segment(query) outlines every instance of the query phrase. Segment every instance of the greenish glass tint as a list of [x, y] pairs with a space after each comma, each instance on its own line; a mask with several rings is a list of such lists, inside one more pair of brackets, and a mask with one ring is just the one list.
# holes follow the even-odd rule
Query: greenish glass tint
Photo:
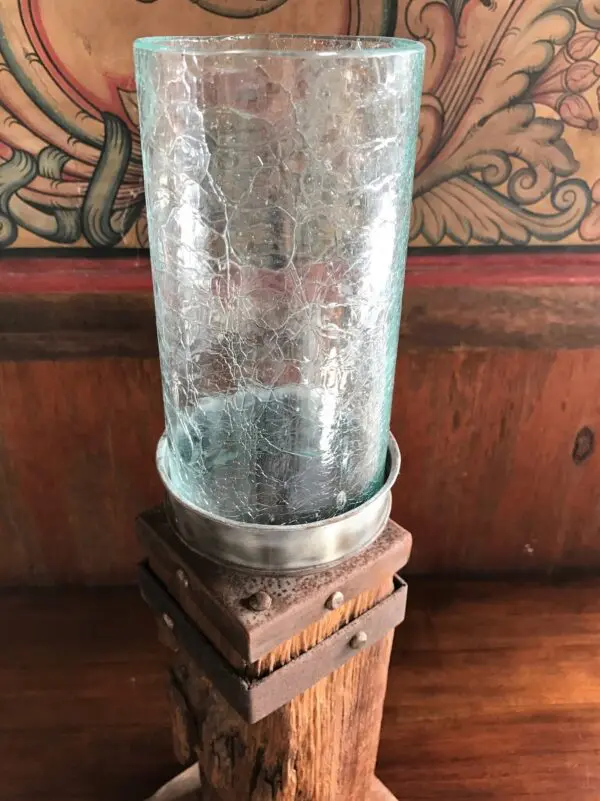
[[242, 522], [284, 525], [329, 518], [364, 503], [381, 487], [384, 477], [409, 221], [424, 54], [421, 44], [390, 38], [262, 36], [142, 39], [134, 43], [151, 255], [164, 400], [171, 489], [177, 496], [209, 513]]

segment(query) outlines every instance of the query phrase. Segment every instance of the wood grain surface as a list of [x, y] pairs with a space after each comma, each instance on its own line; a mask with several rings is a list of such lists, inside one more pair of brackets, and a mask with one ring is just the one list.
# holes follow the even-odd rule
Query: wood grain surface
[[[385, 709], [378, 767], [379, 777], [400, 801], [595, 801], [600, 797], [600, 585], [599, 581], [455, 582], [412, 579], [407, 620], [396, 634]], [[102, 590], [38, 590], [0, 595], [0, 744], [0, 801], [130, 801], [147, 797], [179, 771], [171, 750], [165, 687], [164, 651], [157, 642], [152, 618], [133, 590], [106, 589]]]
[[541, 286], [516, 285], [512, 286], [408, 286], [405, 292], [400, 340], [402, 348], [431, 347], [443, 349], [465, 347], [472, 349], [493, 348], [548, 349], [577, 349], [600, 347], [600, 285], [569, 285]]
[[[552, 286], [527, 283], [511, 286], [428, 284], [432, 258], [420, 256], [421, 279], [407, 284], [391, 426], [403, 453], [402, 471], [394, 492], [394, 518], [416, 534], [411, 572], [482, 573], [497, 571], [546, 571], [599, 568], [598, 527], [600, 463], [595, 440], [600, 427], [600, 284], [568, 283]], [[141, 291], [76, 294], [0, 294], [0, 549], [0, 585], [59, 583], [112, 583], [132, 580], [137, 553], [132, 524], [138, 512], [160, 501], [162, 493], [154, 466], [154, 447], [164, 425], [151, 296]]]
[[489, 349], [478, 351], [421, 350], [402, 354], [397, 367], [392, 426], [403, 453], [403, 466], [395, 488], [392, 516], [413, 533], [414, 543], [409, 569], [415, 572], [551, 571], [568, 568], [592, 569], [600, 566], [598, 538], [600, 463], [595, 439], [600, 427], [600, 351], [534, 351]]
[[[600, 284], [600, 251], [593, 247], [530, 246], [523, 249], [484, 246], [475, 248], [464, 247], [408, 248], [405, 282], [406, 287], [511, 287], [596, 286]], [[46, 248], [3, 252], [0, 273], [0, 294], [15, 298], [28, 295], [75, 295], [137, 293], [151, 295], [152, 289], [149, 250], [104, 249], [106, 250]]]
[[0, 361], [78, 359], [108, 356], [131, 357], [157, 356], [156, 327], [152, 294], [147, 292], [123, 292], [24, 294], [17, 295], [0, 293]]
[[[205, 786], [201, 790], [198, 763], [194, 763], [179, 774], [158, 790], [148, 801], [217, 801], [214, 792]], [[364, 801], [397, 801], [396, 797], [374, 776]]]
[[[600, 351], [508, 348], [472, 349], [409, 348], [399, 353], [391, 427], [403, 453], [402, 470], [394, 491], [393, 517], [415, 534], [410, 569], [413, 573], [584, 570], [600, 567], [598, 533], [600, 458], [595, 440], [600, 427]], [[0, 584], [123, 582], [133, 580], [137, 553], [133, 522], [138, 512], [159, 502], [163, 493], [154, 468], [154, 449], [163, 426], [159, 367], [156, 359], [105, 358], [90, 360], [0, 362]]]
[[[210, 789], [207, 797], [227, 801], [246, 798], [250, 801], [295, 801], [302, 798], [326, 801], [365, 801], [372, 784], [377, 754], [393, 631], [381, 640], [366, 648], [312, 687], [254, 725], [249, 725], [234, 711], [181, 648], [174, 658], [174, 679], [181, 686], [184, 703], [175, 703], [192, 720], [191, 731], [197, 735], [191, 745], [198, 757], [203, 785]], [[392, 590], [391, 577], [381, 585], [357, 596], [278, 647], [271, 654], [252, 665], [251, 675], [263, 676], [316, 644], [347, 622], [371, 607]], [[175, 714], [175, 743], [181, 743], [179, 714]]]
[[162, 493], [154, 465], [154, 450], [163, 425], [159, 372], [156, 360], [107, 359], [86, 361], [0, 363], [0, 583], [27, 583], [120, 582], [133, 580], [135, 564], [138, 557], [133, 522], [139, 511], [160, 501]]
[[[600, 282], [583, 284], [577, 282], [549, 285], [523, 284], [489, 286], [475, 282], [474, 286], [438, 284], [445, 274], [439, 270], [435, 272], [436, 283], [430, 283], [431, 273], [423, 270], [407, 283], [404, 297], [400, 341], [400, 349], [421, 348], [457, 348], [582, 349], [600, 347]], [[0, 286], [0, 361], [86, 359], [105, 357], [151, 357], [157, 355], [156, 330], [153, 299], [150, 291], [92, 292], [3, 293]]]

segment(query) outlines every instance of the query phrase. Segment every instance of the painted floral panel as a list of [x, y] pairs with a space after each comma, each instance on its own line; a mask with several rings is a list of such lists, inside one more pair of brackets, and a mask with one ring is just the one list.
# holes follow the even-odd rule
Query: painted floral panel
[[428, 45], [428, 59], [422, 108], [410, 238], [412, 246], [454, 246], [595, 245], [600, 239], [600, 7], [594, 0], [332, 0], [325, 5], [319, 0], [102, 0], [0, 0], [0, 248], [88, 247], [98, 249], [147, 247], [147, 238], [131, 45], [136, 36], [162, 34], [209, 34], [278, 31], [327, 34], [350, 33], [412, 36]]

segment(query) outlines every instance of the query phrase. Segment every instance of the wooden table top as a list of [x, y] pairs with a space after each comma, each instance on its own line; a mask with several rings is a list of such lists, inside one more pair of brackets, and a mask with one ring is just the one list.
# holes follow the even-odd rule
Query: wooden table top
[[[408, 617], [397, 633], [385, 711], [378, 775], [402, 801], [519, 801], [598, 801], [600, 797], [600, 579], [565, 582], [451, 582], [413, 579], [410, 583]], [[133, 589], [47, 590], [0, 593], [0, 801], [140, 801], [179, 770], [171, 754], [163, 668], [164, 656], [156, 640], [153, 622]]]

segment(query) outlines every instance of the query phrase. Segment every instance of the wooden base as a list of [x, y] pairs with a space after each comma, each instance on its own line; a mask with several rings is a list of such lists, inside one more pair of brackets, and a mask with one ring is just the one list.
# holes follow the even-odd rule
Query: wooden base
[[200, 791], [200, 779], [198, 762], [189, 767], [160, 788], [148, 801], [197, 801], [201, 798]]
[[[147, 801], [214, 801], [211, 797], [206, 798], [200, 786], [200, 780], [198, 764], [196, 763], [179, 774], [172, 780], [165, 785]], [[365, 801], [398, 801], [394, 795], [385, 787], [379, 779], [374, 776]]]
[[374, 777], [369, 795], [367, 801], [399, 801], [378, 778]]

